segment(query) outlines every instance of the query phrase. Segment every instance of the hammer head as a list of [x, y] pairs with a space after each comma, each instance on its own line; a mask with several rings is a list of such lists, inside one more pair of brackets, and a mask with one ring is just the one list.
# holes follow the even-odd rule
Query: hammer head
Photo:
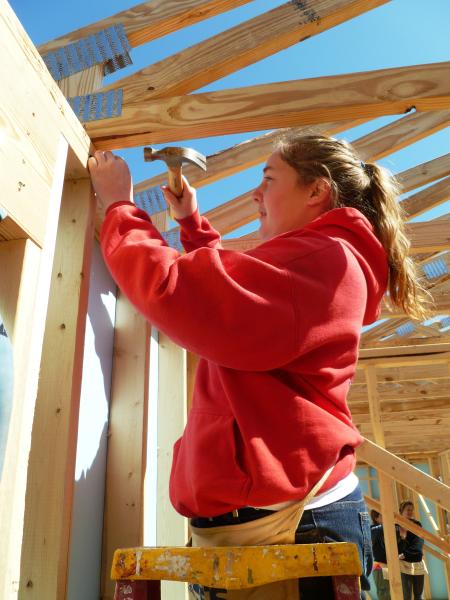
[[206, 171], [206, 157], [192, 148], [178, 147], [166, 147], [159, 150], [149, 147], [144, 147], [144, 161], [164, 160], [168, 166], [175, 167], [180, 166], [185, 163], [189, 163], [196, 165]]

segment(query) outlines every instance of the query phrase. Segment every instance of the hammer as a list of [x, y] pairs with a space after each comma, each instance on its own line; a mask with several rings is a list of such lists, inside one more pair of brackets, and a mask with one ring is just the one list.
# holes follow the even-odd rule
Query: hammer
[[170, 191], [179, 199], [182, 195], [183, 191], [182, 168], [182, 163], [190, 163], [196, 165], [206, 171], [206, 157], [193, 149], [182, 147], [166, 147], [160, 150], [157, 150], [151, 147], [144, 147], [144, 160], [147, 162], [157, 160], [165, 160], [168, 170], [168, 186]]

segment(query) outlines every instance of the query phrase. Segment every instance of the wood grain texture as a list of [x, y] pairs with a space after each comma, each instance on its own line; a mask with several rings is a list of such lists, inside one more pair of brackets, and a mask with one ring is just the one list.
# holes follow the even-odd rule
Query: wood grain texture
[[386, 2], [388, 0], [306, 0], [300, 4], [291, 1], [194, 45], [122, 79], [104, 87], [103, 91], [119, 88], [123, 89], [125, 104], [131, 104], [163, 97], [177, 96], [189, 93], [223, 77], [269, 56], [303, 40], [326, 30]]
[[66, 34], [39, 46], [38, 50], [42, 55], [73, 42], [79, 39], [93, 34], [100, 30], [119, 24], [123, 25], [131, 46], [135, 47], [149, 41], [163, 36], [215, 15], [248, 3], [251, 0], [153, 0], [145, 2], [106, 18]]
[[74, 479], [83, 350], [88, 296], [90, 263], [94, 233], [94, 202], [89, 182], [65, 182], [56, 246], [44, 340], [29, 461], [19, 593], [33, 599], [64, 597], [67, 580], [67, 567]]
[[[350, 119], [371, 118], [389, 114], [401, 114], [409, 111], [414, 107], [419, 111], [432, 111], [446, 109], [450, 104], [450, 82], [448, 77], [450, 62], [423, 65], [277, 83], [185, 96], [171, 97], [131, 106], [124, 105], [121, 116], [88, 123], [85, 128], [99, 149], [121, 148], [140, 143], [155, 143], [273, 128], [298, 126]], [[334, 95], [329, 94], [330, 89], [334, 89]]]
[[[0, 489], [0, 530], [4, 546], [4, 559], [0, 565], [0, 597], [14, 598], [17, 592], [20, 579], [20, 559], [23, 548], [25, 500], [29, 474], [29, 457], [41, 360], [42, 346], [45, 326], [61, 194], [67, 150], [67, 143], [62, 138], [52, 152], [55, 163], [54, 179], [46, 201], [49, 207], [42, 249], [30, 239], [26, 240], [20, 276], [20, 285], [15, 307], [10, 295], [8, 300], [10, 315], [14, 313], [14, 328], [10, 333], [14, 341], [13, 351], [14, 377], [13, 404]], [[3, 285], [8, 285], [8, 277], [5, 277]], [[6, 265], [4, 271], [8, 273]]]
[[[416, 193], [401, 201], [400, 205], [403, 209], [407, 218], [411, 218], [420, 215], [445, 201], [450, 198], [450, 177], [446, 177], [446, 178]], [[449, 222], [447, 225], [450, 226]]]
[[366, 440], [357, 450], [358, 459], [366, 462], [380, 471], [417, 492], [426, 496], [447, 510], [450, 510], [450, 487], [436, 480], [432, 477], [415, 468], [372, 442]]
[[[436, 180], [450, 175], [450, 153], [445, 155], [418, 165], [402, 172], [396, 175], [396, 178], [401, 185], [403, 192], [407, 192]], [[427, 115], [431, 115], [433, 113], [426, 113]]]
[[116, 305], [113, 366], [109, 416], [104, 518], [102, 564], [102, 598], [105, 600], [114, 598], [114, 585], [110, 577], [110, 572], [112, 557], [116, 548], [122, 545], [141, 545], [143, 541], [143, 491], [146, 463], [147, 429], [148, 378], [151, 326], [129, 302], [123, 294], [119, 292]]
[[437, 110], [424, 113], [418, 112], [413, 112], [394, 122], [380, 129], [365, 136], [353, 144], [363, 160], [378, 160], [392, 153], [408, 146], [425, 137], [443, 129], [450, 124], [450, 110]]
[[[0, 89], [0, 103], [2, 120], [6, 110], [9, 116], [6, 122], [15, 124], [9, 133], [15, 141], [17, 149], [18, 170], [22, 157], [26, 160], [30, 171], [36, 170], [41, 179], [47, 180], [53, 169], [50, 150], [62, 133], [82, 165], [86, 166], [90, 145], [90, 141], [83, 127], [75, 115], [47, 69], [43, 61], [6, 0], [0, 0], [0, 49], [3, 55], [0, 70], [2, 85]], [[45, 166], [38, 170], [35, 162], [30, 161], [28, 148], [34, 148], [38, 154], [44, 153], [42, 159]], [[22, 188], [21, 193], [26, 193], [26, 188]], [[15, 90], [12, 96], [10, 89]], [[21, 73], [21, 77], [17, 77], [17, 73]]]

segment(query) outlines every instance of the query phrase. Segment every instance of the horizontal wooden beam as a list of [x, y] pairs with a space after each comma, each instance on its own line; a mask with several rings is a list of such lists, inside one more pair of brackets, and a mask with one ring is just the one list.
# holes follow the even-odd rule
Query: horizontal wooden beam
[[[417, 381], [443, 379], [449, 377], [450, 371], [448, 364], [450, 364], [450, 356], [446, 361], [444, 360], [439, 364], [414, 365], [414, 366], [405, 365], [392, 367], [388, 366], [379, 367], [376, 372], [378, 384], [409, 381]], [[353, 380], [351, 389], [356, 389], [365, 384], [365, 378], [363, 372], [358, 370]]]
[[412, 466], [369, 440], [365, 439], [364, 443], [358, 447], [357, 452], [358, 459], [364, 461], [397, 481], [432, 500], [447, 510], [450, 510], [450, 487], [442, 483]]
[[[448, 365], [450, 361], [450, 345], [445, 345], [444, 349], [433, 349], [435, 350], [426, 349], [421, 353], [419, 352], [417, 356], [411, 355], [411, 351], [408, 355], [400, 356], [397, 354], [376, 356], [372, 357], [360, 355], [357, 368], [362, 369], [366, 365], [372, 364], [380, 368], [393, 368], [409, 366], [433, 364]], [[393, 350], [397, 351], [397, 347]]]
[[448, 353], [450, 350], [450, 343], [446, 342], [443, 343], [431, 343], [417, 344], [414, 346], [407, 345], [401, 346], [389, 346], [374, 348], [362, 348], [359, 352], [359, 359], [370, 358], [376, 359], [376, 362], [386, 363], [388, 359], [393, 358], [396, 364], [402, 364], [402, 361], [407, 359], [408, 354], [412, 360], [417, 359], [420, 363], [420, 356], [415, 357], [412, 355], [429, 354], [433, 354]]
[[[124, 105], [121, 116], [86, 123], [86, 129], [98, 149], [117, 149], [147, 143], [165, 142], [273, 128], [298, 126], [350, 119], [371, 118], [389, 114], [402, 114], [415, 108], [420, 111], [442, 110], [450, 106], [450, 82], [448, 75], [450, 63], [446, 62], [390, 69], [268, 84], [186, 96], [179, 96], [134, 104], [130, 106]], [[330, 95], [330, 88], [335, 92]]]
[[141, 70], [102, 88], [101, 92], [121, 88], [125, 104], [146, 102], [157, 98], [187, 94], [227, 75], [265, 58], [305, 39], [311, 37], [384, 3], [389, 0], [315, 0], [300, 3], [290, 1], [179, 52]]
[[181, 28], [189, 26], [210, 17], [248, 3], [251, 0], [154, 0], [139, 4], [101, 20], [66, 34], [39, 46], [38, 50], [42, 55], [95, 33], [99, 31], [119, 24], [123, 25], [130, 45], [134, 47], [176, 31]]
[[[394, 429], [401, 427], [405, 428], [405, 423], [410, 423], [414, 425], [423, 425], [427, 427], [432, 427], [432, 430], [436, 431], [435, 425], [447, 427], [450, 423], [450, 402], [448, 407], [437, 409], [431, 409], [425, 408], [427, 405], [426, 400], [423, 404], [424, 408], [415, 409], [411, 415], [410, 411], [406, 411], [400, 410], [381, 414], [381, 421]], [[370, 415], [367, 411], [367, 413], [354, 414], [354, 420], [355, 424], [360, 425], [370, 426]]]
[[[439, 380], [431, 384], [427, 381], [411, 382], [405, 382], [401, 385], [394, 383], [377, 383], [377, 390], [380, 400], [392, 400], [396, 399], [401, 400], [412, 399], [421, 397], [425, 401], [429, 398], [433, 397], [450, 396], [450, 373], [447, 373], [447, 377]], [[366, 396], [365, 388], [362, 386], [351, 386], [348, 398], [349, 402], [365, 400]]]
[[[397, 400], [384, 400], [382, 404], [384, 413], [395, 413], [403, 411], [407, 411], [413, 413], [419, 412], [425, 407], [430, 410], [439, 410], [444, 411], [448, 409], [448, 398], [427, 398], [419, 397], [415, 399]], [[368, 409], [366, 400], [362, 401], [348, 401], [353, 415], [366, 414]]]
[[[401, 185], [403, 192], [407, 192], [421, 186], [450, 175], [450, 153], [437, 158], [418, 165], [402, 172], [396, 175], [396, 178]], [[425, 113], [426, 116], [430, 116], [437, 113]], [[449, 120], [450, 118], [450, 110], [449, 112]]]

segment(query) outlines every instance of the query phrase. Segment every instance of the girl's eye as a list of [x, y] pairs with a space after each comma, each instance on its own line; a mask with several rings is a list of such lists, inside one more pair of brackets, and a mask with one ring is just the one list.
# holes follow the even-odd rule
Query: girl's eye
[[273, 179], [269, 176], [264, 176], [264, 180], [269, 181], [270, 181]]

